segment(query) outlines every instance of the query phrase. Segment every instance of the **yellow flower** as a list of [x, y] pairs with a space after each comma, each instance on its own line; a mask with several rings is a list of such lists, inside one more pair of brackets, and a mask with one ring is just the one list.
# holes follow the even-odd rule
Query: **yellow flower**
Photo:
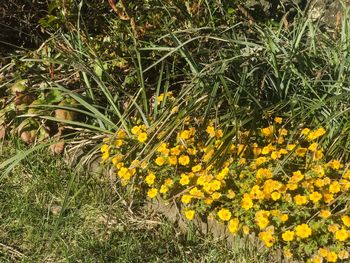
[[329, 262], [336, 262], [337, 260], [337, 255], [336, 253], [332, 251], [333, 252], [329, 252], [326, 257], [326, 260]]
[[275, 123], [281, 124], [283, 120], [281, 117], [275, 117], [274, 119]]
[[305, 156], [305, 155], [307, 151], [307, 149], [305, 148], [299, 147], [295, 152], [297, 156], [301, 157]]
[[168, 155], [169, 153], [169, 149], [166, 147], [168, 147], [167, 143], [163, 143], [157, 148], [157, 152], [163, 153], [164, 155]]
[[297, 226], [296, 225], [295, 232], [296, 230], [296, 235], [301, 238], [304, 239], [309, 237], [312, 233], [312, 229], [306, 224], [302, 224]]
[[169, 156], [168, 159], [169, 164], [174, 166], [175, 165], [177, 164], [177, 157], [175, 156]]
[[305, 128], [301, 131], [301, 135], [307, 135], [310, 131], [310, 129], [309, 128]]
[[317, 148], [318, 145], [319, 144], [315, 142], [311, 144], [308, 148], [308, 150], [313, 151], [311, 152], [315, 152]]
[[185, 174], [181, 174], [181, 178], [179, 182], [181, 185], [188, 185], [190, 181], [189, 178], [189, 176]]
[[295, 150], [293, 149], [297, 146], [294, 144], [288, 144], [287, 147], [288, 150], [290, 151]]
[[330, 232], [334, 233], [339, 230], [339, 225], [337, 224], [330, 224], [329, 226], [328, 224], [327, 230]]
[[312, 261], [310, 262], [315, 263], [322, 263], [323, 262], [323, 258], [321, 256], [317, 255], [316, 255], [312, 257]]
[[118, 148], [122, 146], [123, 144], [123, 140], [117, 139], [116, 141], [115, 139], [114, 145]]
[[343, 215], [341, 218], [343, 223], [344, 223], [345, 226], [350, 227], [350, 217], [346, 215]]
[[256, 178], [258, 179], [267, 178], [271, 178], [272, 176], [272, 171], [270, 169], [266, 168], [260, 168], [256, 173]]
[[217, 200], [221, 197], [221, 193], [217, 192], [214, 192], [211, 196], [211, 197], [213, 200]]
[[159, 191], [155, 188], [151, 188], [147, 193], [148, 197], [152, 199], [155, 198], [158, 192]]
[[228, 226], [228, 228], [230, 233], [236, 233], [238, 230], [239, 224], [239, 220], [238, 218], [234, 218], [230, 220]]
[[197, 154], [197, 150], [194, 148], [188, 148], [187, 150], [188, 154], [192, 155], [196, 155]]
[[333, 169], [335, 170], [339, 170], [339, 169], [341, 166], [341, 164], [339, 160], [333, 160], [329, 162], [328, 163], [327, 165]]
[[139, 126], [134, 126], [131, 130], [132, 134], [137, 135], [141, 132], [142, 132], [141, 127]]
[[180, 138], [185, 140], [189, 139], [191, 134], [189, 130], [185, 130], [180, 133]]
[[259, 239], [263, 241], [266, 247], [272, 247], [275, 241], [275, 239], [272, 234], [268, 231], [263, 231], [265, 232], [260, 232], [259, 235]]
[[317, 150], [314, 154], [314, 159], [315, 161], [320, 160], [321, 160], [324, 155], [322, 150]]
[[307, 203], [307, 197], [305, 196], [299, 195], [299, 194], [295, 196], [294, 199], [294, 200], [297, 205], [303, 205]]
[[327, 218], [330, 216], [331, 216], [331, 212], [328, 210], [321, 210], [319, 216], [326, 219]]
[[185, 212], [184, 213], [186, 218], [191, 221], [192, 220], [193, 220], [195, 213], [195, 211], [193, 210], [185, 210]]
[[255, 218], [256, 224], [260, 227], [258, 228], [263, 229], [267, 227], [269, 223], [269, 219], [266, 217], [262, 216], [258, 217], [260, 216], [256, 216]]
[[343, 251], [339, 251], [338, 254], [339, 259], [344, 260], [344, 259], [348, 259], [349, 257], [349, 252], [345, 250], [341, 250]]
[[174, 183], [172, 179], [169, 178], [164, 181], [164, 186], [165, 184], [168, 188], [169, 187], [173, 186]]
[[287, 259], [291, 259], [293, 256], [292, 252], [288, 249], [285, 249], [283, 253], [283, 254]]
[[275, 160], [280, 158], [281, 157], [281, 153], [278, 151], [273, 151], [271, 154], [271, 159]]
[[164, 157], [160, 156], [156, 158], [155, 163], [159, 166], [161, 166], [165, 163], [166, 159]]
[[282, 222], [286, 222], [287, 221], [289, 217], [288, 214], [282, 214], [281, 216], [280, 214], [280, 219]]
[[190, 202], [192, 198], [192, 196], [190, 195], [186, 195], [186, 194], [181, 197], [181, 202], [185, 204], [191, 203]]
[[319, 248], [318, 253], [321, 257], [326, 257], [328, 255], [329, 251], [328, 249], [324, 248]]
[[165, 185], [163, 185], [165, 184], [161, 185], [161, 187], [159, 191], [161, 194], [164, 194], [168, 192], [169, 188]]
[[222, 138], [223, 136], [223, 132], [220, 128], [219, 130], [217, 130], [215, 135], [216, 135], [217, 138]]
[[103, 160], [101, 161], [104, 161], [108, 159], [109, 157], [109, 152], [104, 152], [102, 155], [101, 159]]
[[161, 93], [157, 98], [158, 104], [164, 100], [164, 93]]
[[147, 133], [143, 132], [141, 132], [139, 133], [137, 138], [139, 142], [144, 143], [147, 139]]
[[235, 192], [233, 190], [229, 189], [226, 196], [228, 197], [226, 198], [232, 199], [236, 196]]
[[287, 241], [292, 241], [294, 238], [294, 231], [286, 230], [288, 231], [286, 231], [282, 234], [282, 238], [283, 240], [289, 242]]
[[117, 155], [112, 158], [112, 163], [116, 166], [119, 162], [120, 164], [120, 162], [123, 158], [123, 156], [119, 154], [120, 155]]
[[261, 131], [264, 137], [272, 137], [273, 133], [273, 126], [271, 126], [261, 129]]
[[127, 133], [123, 130], [121, 130], [116, 133], [118, 134], [116, 134], [118, 139], [125, 139], [127, 137]]
[[280, 129], [279, 130], [279, 134], [280, 136], [284, 136], [288, 135], [288, 130], [287, 130], [283, 128], [282, 128]]
[[229, 221], [231, 217], [231, 213], [228, 209], [222, 208], [222, 209], [217, 212], [219, 213], [217, 213], [219, 218], [223, 221]]
[[212, 125], [208, 125], [206, 129], [206, 131], [209, 135], [209, 136], [213, 138], [214, 136], [215, 138], [215, 129]]
[[243, 234], [248, 235], [250, 233], [250, 229], [249, 226], [245, 225], [242, 227], [243, 233]]
[[340, 189], [340, 185], [337, 181], [333, 181], [330, 185], [329, 188], [329, 192], [332, 193], [336, 193], [340, 192], [341, 188]]
[[274, 191], [271, 195], [271, 198], [275, 201], [279, 199], [280, 199], [281, 195], [279, 192]]
[[339, 229], [341, 230], [337, 230], [335, 233], [335, 239], [339, 240], [340, 241], [345, 241], [348, 237], [348, 235], [347, 230], [343, 229]]
[[293, 176], [291, 177], [291, 181], [296, 183], [301, 181], [302, 179], [303, 181], [304, 176], [300, 171], [300, 170], [293, 172]]
[[202, 166], [199, 164], [197, 165], [192, 167], [192, 172], [195, 172], [193, 173], [198, 172], [202, 169]]
[[315, 191], [313, 192], [310, 194], [309, 193], [309, 198], [312, 202], [317, 203], [320, 199], [321, 201], [322, 195], [323, 194], [318, 193], [320, 192]]
[[183, 165], [184, 166], [188, 165], [190, 161], [190, 160], [189, 156], [185, 155], [181, 155], [178, 159], [179, 164]]
[[154, 174], [155, 173], [150, 172], [146, 177], [145, 180], [146, 182], [149, 186], [154, 184], [155, 178], [156, 178]]
[[249, 195], [245, 194], [243, 198], [241, 203], [241, 207], [246, 210], [248, 210], [253, 207], [253, 202]]
[[171, 155], [178, 156], [181, 152], [182, 151], [178, 148], [180, 147], [174, 147], [170, 149], [170, 151]]

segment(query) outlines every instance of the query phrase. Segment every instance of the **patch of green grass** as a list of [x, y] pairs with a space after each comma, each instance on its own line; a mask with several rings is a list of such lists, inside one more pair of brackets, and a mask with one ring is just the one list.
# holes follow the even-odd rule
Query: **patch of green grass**
[[[70, 168], [62, 161], [61, 157], [52, 156], [47, 149], [43, 149], [28, 157], [9, 174], [2, 179], [0, 187], [0, 262], [164, 262], [263, 262], [267, 255], [257, 253], [256, 248], [241, 240], [237, 244], [230, 246], [223, 241], [219, 241], [190, 232], [186, 233], [180, 232], [176, 225], [171, 223], [161, 216], [151, 216], [145, 209], [141, 201], [133, 200], [132, 213], [123, 202], [123, 193], [116, 194], [112, 188], [109, 179], [102, 175], [82, 173]], [[14, 154], [16, 147], [23, 149], [22, 144], [2, 146], [0, 161], [4, 161], [6, 157]]]

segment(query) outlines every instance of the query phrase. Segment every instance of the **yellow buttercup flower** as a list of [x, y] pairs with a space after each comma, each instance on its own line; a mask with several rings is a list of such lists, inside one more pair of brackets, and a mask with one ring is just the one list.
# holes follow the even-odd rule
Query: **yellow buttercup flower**
[[190, 138], [191, 134], [189, 130], [185, 130], [180, 133], [180, 138], [186, 140]]
[[181, 178], [179, 182], [181, 185], [188, 185], [190, 181], [189, 178], [189, 176], [185, 174], [181, 174]]
[[298, 205], [303, 205], [307, 203], [307, 197], [305, 196], [299, 195], [299, 194], [294, 197], [294, 202]]
[[176, 165], [178, 161], [176, 156], [169, 156], [168, 159], [169, 164], [175, 166]]
[[340, 241], [344, 241], [349, 237], [348, 234], [347, 230], [343, 229], [339, 229], [341, 230], [337, 230], [335, 233], [335, 239], [339, 240]]
[[339, 160], [333, 160], [329, 162], [328, 163], [327, 165], [333, 169], [335, 170], [339, 170], [341, 166], [341, 164]]
[[306, 224], [302, 224], [297, 226], [296, 225], [295, 232], [296, 230], [296, 235], [301, 238], [304, 239], [309, 237], [312, 233], [312, 229]]
[[147, 139], [147, 133], [143, 132], [141, 132], [139, 133], [137, 138], [139, 142], [144, 143]]
[[327, 218], [330, 216], [331, 216], [331, 212], [328, 210], [321, 210], [319, 216], [326, 219]]
[[189, 156], [185, 155], [181, 155], [178, 159], [178, 163], [184, 166], [188, 165], [190, 161], [190, 160]]
[[223, 208], [219, 210], [218, 213], [217, 212], [219, 218], [223, 221], [229, 221], [231, 217], [231, 212], [227, 209]]
[[180, 155], [181, 151], [179, 148], [180, 147], [174, 147], [170, 149], [170, 154], [176, 156]]
[[329, 188], [329, 192], [332, 193], [336, 193], [340, 192], [341, 188], [339, 183], [337, 181], [333, 181], [330, 185]]
[[341, 250], [343, 251], [339, 251], [338, 254], [338, 258], [342, 260], [350, 258], [349, 257], [349, 252], [345, 250]]
[[261, 131], [264, 137], [272, 137], [274, 129], [274, 127], [272, 126], [268, 126], [268, 127], [261, 129]]
[[161, 187], [159, 191], [161, 194], [166, 194], [169, 190], [169, 188], [165, 185], [161, 185]]
[[329, 226], [328, 224], [327, 230], [332, 233], [334, 233], [339, 230], [339, 225], [337, 224], [330, 224]]
[[336, 253], [332, 251], [333, 252], [329, 252], [326, 257], [326, 260], [329, 262], [336, 262], [338, 257]]
[[281, 198], [281, 193], [280, 193], [276, 191], [272, 193], [271, 194], [271, 200], [272, 198], [275, 202], [276, 201]]
[[164, 164], [166, 160], [164, 157], [160, 156], [156, 158], [155, 163], [159, 166], [165, 165]]
[[197, 165], [192, 167], [192, 172], [195, 172], [193, 173], [198, 172], [202, 169], [202, 166], [199, 164]]
[[148, 197], [152, 199], [155, 198], [158, 192], [159, 191], [155, 188], [151, 188], [147, 193]]
[[185, 210], [185, 212], [184, 213], [186, 218], [191, 221], [192, 220], [193, 220], [195, 213], [195, 211], [193, 210]]
[[343, 223], [344, 223], [345, 226], [350, 227], [350, 217], [346, 215], [343, 215], [341, 218]]
[[272, 247], [275, 241], [276, 241], [271, 232], [267, 231], [263, 231], [265, 232], [260, 232], [259, 235], [259, 239], [263, 241], [266, 247]]
[[131, 129], [131, 133], [135, 135], [137, 135], [141, 132], [142, 132], [141, 126], [135, 126]]
[[156, 177], [154, 174], [154, 173], [151, 172], [146, 176], [145, 181], [149, 186], [153, 185]]
[[283, 240], [288, 242], [293, 240], [294, 238], [294, 231], [286, 230], [288, 231], [286, 231], [282, 234], [282, 238]]
[[253, 202], [249, 195], [245, 194], [243, 198], [241, 203], [241, 207], [246, 210], [248, 210], [253, 207]]
[[234, 218], [230, 220], [228, 226], [229, 232], [234, 234], [235, 233], [238, 231], [239, 224], [239, 220], [238, 218]]
[[316, 203], [320, 200], [322, 199], [322, 194], [318, 193], [320, 192], [315, 191], [313, 192], [310, 194], [309, 193], [309, 198], [312, 202]]
[[226, 198], [232, 199], [236, 196], [235, 192], [233, 190], [229, 189], [226, 196], [228, 197]]
[[275, 123], [282, 124], [283, 119], [280, 117], [275, 117], [274, 119]]
[[185, 204], [191, 203], [190, 202], [192, 198], [192, 196], [190, 195], [186, 195], [186, 194], [181, 197], [181, 202]]
[[209, 136], [213, 138], [214, 136], [215, 138], [215, 128], [213, 126], [209, 125], [208, 125], [206, 129], [206, 131], [209, 135]]

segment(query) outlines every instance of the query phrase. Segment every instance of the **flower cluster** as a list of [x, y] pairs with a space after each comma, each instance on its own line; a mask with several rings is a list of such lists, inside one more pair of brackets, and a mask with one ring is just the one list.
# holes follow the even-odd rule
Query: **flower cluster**
[[272, 249], [283, 249], [285, 258], [300, 257], [311, 262], [333, 261], [349, 259], [350, 229], [349, 201], [350, 179], [350, 170], [337, 159], [326, 161], [320, 141], [326, 132], [323, 128], [312, 129], [305, 128], [292, 135], [282, 124], [282, 118], [277, 117], [272, 124], [257, 131], [241, 131], [235, 138], [227, 139], [229, 131], [224, 131], [211, 123], [203, 129], [197, 129], [189, 121], [171, 137], [166, 141], [154, 143], [155, 154], [148, 158], [140, 156], [136, 159], [131, 158], [128, 154], [132, 148], [145, 144], [150, 136], [145, 125], [135, 125], [131, 130], [131, 136], [127, 136], [126, 131], [120, 130], [114, 138], [102, 145], [101, 149], [103, 163], [109, 162], [113, 164], [116, 174], [124, 186], [132, 180], [140, 184], [149, 198], [161, 197], [165, 199], [175, 199], [182, 204], [184, 216], [190, 221], [198, 214], [213, 217], [227, 226], [232, 234], [240, 233], [244, 235], [254, 232], [265, 246]]

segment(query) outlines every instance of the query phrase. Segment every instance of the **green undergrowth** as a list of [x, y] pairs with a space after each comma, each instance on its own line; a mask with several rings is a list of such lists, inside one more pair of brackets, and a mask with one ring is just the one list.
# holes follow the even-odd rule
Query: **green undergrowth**
[[[186, 233], [181, 232], [178, 227], [159, 215], [153, 216], [146, 209], [141, 201], [134, 199], [131, 206], [127, 201], [127, 194], [112, 188], [110, 180], [106, 176], [99, 174], [89, 174], [71, 169], [63, 162], [61, 157], [52, 156], [47, 149], [42, 149], [26, 158], [9, 174], [0, 181], [0, 262], [165, 262], [264, 262], [268, 257], [249, 241], [237, 238], [237, 242], [230, 246], [223, 240], [217, 240], [209, 236], [203, 236], [191, 230]], [[4, 161], [7, 157], [25, 148], [21, 143], [1, 145], [0, 163]]]

